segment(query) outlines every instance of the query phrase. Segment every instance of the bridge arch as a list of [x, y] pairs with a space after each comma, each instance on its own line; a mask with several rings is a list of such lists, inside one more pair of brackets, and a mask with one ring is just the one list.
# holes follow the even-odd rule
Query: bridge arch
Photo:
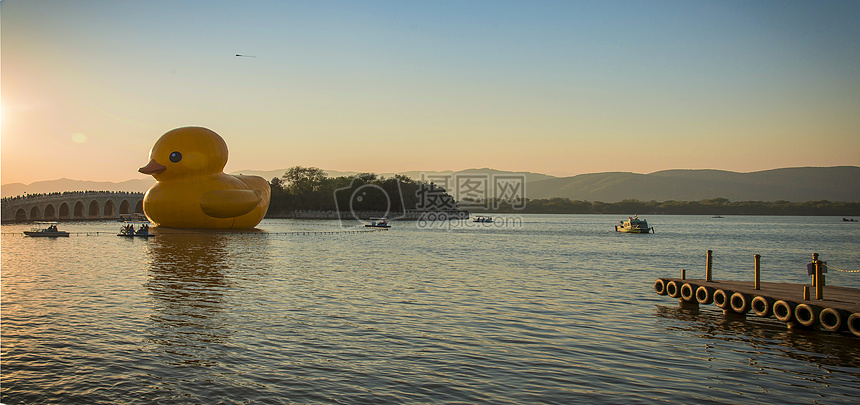
[[56, 211], [53, 205], [52, 204], [48, 204], [45, 208], [43, 215], [43, 219], [50, 220], [57, 219]]
[[30, 210], [29, 219], [34, 220], [38, 220], [42, 219], [40, 211], [38, 206], [33, 206]]
[[64, 202], [60, 205], [58, 219], [70, 219], [70, 211], [69, 204], [65, 202]]
[[114, 218], [118, 215], [116, 213], [116, 208], [114, 203], [113, 200], [109, 199], [105, 202], [104, 207], [103, 214], [103, 218]]
[[27, 216], [26, 212], [23, 208], [19, 208], [16, 212], [15, 216], [15, 220], [21, 220], [19, 221], [27, 220]]
[[73, 215], [72, 219], [84, 219], [84, 206], [82, 202], [80, 201], [76, 201], [74, 205], [74, 208]]
[[120, 203], [119, 210], [119, 215], [127, 215], [131, 214], [131, 205], [127, 199], [125, 199]]
[[99, 218], [99, 208], [100, 208], [98, 203], [95, 199], [89, 203], [89, 207], [87, 211], [87, 219], [90, 219]]

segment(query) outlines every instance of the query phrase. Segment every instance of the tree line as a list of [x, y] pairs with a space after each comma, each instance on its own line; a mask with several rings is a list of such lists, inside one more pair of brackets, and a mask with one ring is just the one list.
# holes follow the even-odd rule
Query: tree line
[[[395, 212], [415, 210], [455, 210], [459, 208], [453, 197], [444, 189], [433, 184], [416, 181], [406, 176], [382, 177], [372, 173], [364, 173], [353, 176], [329, 177], [321, 168], [296, 166], [287, 170], [283, 176], [273, 178], [270, 182], [272, 196], [267, 217], [287, 216], [295, 211], [388, 211]], [[728, 215], [769, 215], [860, 216], [860, 202], [833, 202], [825, 200], [802, 202], [778, 201], [731, 201], [725, 198], [716, 198], [697, 201], [642, 201], [634, 199], [627, 199], [617, 202], [609, 202], [574, 200], [567, 198], [551, 198], [547, 199], [527, 199], [524, 208], [515, 210], [507, 200], [494, 200], [484, 202], [479, 209], [471, 201], [464, 201], [463, 207], [482, 212], [513, 213], [602, 214]], [[520, 201], [516, 207], [524, 205]]]
[[381, 177], [373, 173], [363, 173], [353, 176], [329, 177], [321, 168], [296, 166], [287, 170], [283, 176], [273, 178], [270, 182], [272, 194], [267, 216], [273, 217], [286, 216], [295, 211], [380, 211], [401, 212], [425, 208], [429, 210], [457, 210], [457, 205], [446, 190], [431, 183], [418, 182], [406, 176]]
[[528, 199], [523, 210], [514, 210], [505, 201], [497, 201], [498, 212], [549, 213], [572, 214], [630, 214], [635, 213], [646, 214], [687, 215], [780, 215], [803, 216], [853, 216], [860, 215], [860, 202], [833, 202], [825, 200], [802, 202], [776, 201], [741, 201], [733, 202], [725, 198], [716, 198], [697, 201], [642, 201], [634, 199], [627, 199], [612, 203], [592, 201], [571, 200], [567, 198], [552, 198], [548, 199]]

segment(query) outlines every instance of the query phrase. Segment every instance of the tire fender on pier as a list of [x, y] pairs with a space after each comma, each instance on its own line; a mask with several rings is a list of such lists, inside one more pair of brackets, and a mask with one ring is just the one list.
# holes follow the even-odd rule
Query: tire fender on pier
[[659, 295], [667, 295], [666, 286], [667, 281], [661, 278], [662, 279], [657, 279], [654, 286], [655, 292]]
[[680, 294], [682, 299], [687, 302], [697, 302], [696, 296], [696, 292], [699, 286], [694, 284], [684, 283], [681, 287]]
[[822, 308], [816, 305], [812, 305], [803, 303], [796, 306], [794, 311], [795, 315], [796, 321], [802, 325], [809, 328], [814, 327], [818, 323], [819, 315], [822, 310]]
[[747, 313], [750, 310], [752, 297], [750, 295], [739, 292], [736, 292], [730, 296], [730, 306], [736, 313], [743, 314]]
[[847, 321], [850, 314], [849, 312], [838, 308], [824, 308], [819, 315], [819, 324], [824, 329], [831, 332], [841, 332], [847, 328]]
[[773, 307], [773, 311], [774, 315], [779, 321], [786, 322], [790, 322], [794, 320], [795, 308], [797, 304], [791, 301], [783, 300], [779, 300], [774, 303]]
[[696, 291], [696, 297], [697, 301], [701, 304], [708, 305], [713, 303], [713, 299], [715, 290], [713, 287], [704, 286], [700, 286]]
[[775, 300], [769, 297], [761, 296], [756, 296], [751, 303], [751, 310], [757, 315], [761, 317], [769, 317], [773, 315], [773, 309]]
[[733, 292], [728, 290], [718, 289], [713, 293], [713, 303], [718, 307], [725, 310], [731, 308], [730, 303]]
[[855, 336], [860, 337], [860, 313], [854, 313], [849, 316], [847, 324], [848, 328]]
[[673, 280], [666, 283], [666, 289], [667, 295], [673, 298], [679, 298], [681, 293], [681, 283], [677, 281]]

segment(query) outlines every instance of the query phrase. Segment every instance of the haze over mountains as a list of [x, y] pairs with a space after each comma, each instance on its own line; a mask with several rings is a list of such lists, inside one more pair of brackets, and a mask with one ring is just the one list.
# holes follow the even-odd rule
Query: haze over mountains
[[668, 170], [647, 174], [623, 173], [595, 173], [528, 183], [528, 197], [535, 198], [565, 197], [576, 200], [615, 202], [627, 199], [666, 201], [695, 201], [720, 197], [735, 201], [773, 201], [782, 200], [798, 202], [826, 200], [860, 202], [860, 167], [843, 166], [839, 167], [820, 167], [786, 168], [747, 173], [716, 170]]
[[[617, 202], [626, 199], [665, 201], [669, 200], [692, 201], [722, 197], [734, 201], [770, 201], [783, 200], [797, 202], [825, 200], [855, 202], [860, 201], [860, 166], [839, 166], [835, 167], [811, 167], [785, 168], [746, 173], [717, 170], [667, 170], [646, 174], [623, 172], [592, 173], [568, 177], [558, 177], [536, 173], [511, 172], [488, 169], [472, 169], [460, 171], [430, 172], [415, 171], [398, 173], [416, 179], [447, 175], [451, 176], [484, 174], [488, 176], [519, 174], [525, 177], [527, 197], [531, 199], [544, 199], [558, 197], [589, 201]], [[35, 182], [27, 185], [19, 183], [3, 184], [1, 188], [3, 198], [25, 194], [91, 190], [145, 192], [154, 183], [154, 179], [147, 177], [116, 183], [63, 179]], [[232, 174], [260, 175], [268, 180], [283, 175], [287, 169], [265, 171], [243, 170]], [[326, 171], [330, 177], [355, 175], [359, 172]], [[392, 177], [395, 173], [377, 173], [381, 176]]]

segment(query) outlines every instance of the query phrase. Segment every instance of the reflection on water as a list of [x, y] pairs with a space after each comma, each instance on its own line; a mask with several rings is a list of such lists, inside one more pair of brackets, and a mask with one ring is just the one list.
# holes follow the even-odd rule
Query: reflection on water
[[163, 234], [153, 240], [149, 247], [150, 264], [148, 281], [145, 285], [152, 299], [151, 325], [148, 331], [148, 340], [160, 346], [169, 364], [210, 366], [215, 365], [220, 354], [210, 350], [212, 344], [225, 342], [233, 332], [224, 316], [224, 292], [231, 285], [225, 273], [229, 271], [227, 260], [227, 237], [223, 235], [202, 233], [204, 234]]
[[[263, 232], [173, 232], [161, 229], [148, 245], [147, 254], [149, 260], [145, 287], [148, 292], [150, 312], [146, 329], [144, 350], [152, 363], [148, 377], [152, 379], [150, 398], [155, 401], [171, 401], [188, 397], [186, 385], [192, 383], [213, 396], [196, 395], [193, 402], [209, 402], [219, 397], [219, 382], [235, 373], [227, 363], [236, 343], [233, 338], [242, 327], [241, 316], [230, 309], [235, 309], [235, 292], [249, 287], [243, 284], [249, 275], [256, 274], [254, 269], [266, 262], [265, 256], [267, 240]], [[233, 389], [240, 396], [242, 390]]]
[[[295, 235], [296, 230], [335, 228], [330, 221], [263, 220], [262, 231], [222, 232], [154, 230], [158, 236], [145, 240], [117, 238], [114, 222], [87, 222], [67, 226], [82, 231], [110, 230], [107, 236], [71, 236], [68, 240], [44, 241], [23, 238], [17, 226], [3, 225], [2, 262], [2, 403], [440, 403], [730, 403], [857, 403], [860, 398], [860, 344], [851, 336], [787, 330], [781, 322], [749, 316], [746, 320], [726, 318], [711, 305], [694, 310], [673, 307], [668, 299], [653, 293], [654, 278], [675, 275], [681, 267], [700, 274], [706, 248], [715, 250], [717, 278], [749, 278], [753, 254], [764, 255], [763, 281], [807, 281], [804, 266], [813, 248], [842, 269], [860, 269], [860, 227], [833, 226], [828, 218], [728, 218], [716, 224], [708, 217], [653, 217], [658, 234], [619, 235], [605, 216], [526, 216], [521, 228], [420, 229], [402, 222], [389, 232]], [[860, 288], [860, 278], [850, 273], [833, 273], [827, 282]]]
[[[662, 324], [670, 331], [690, 331], [696, 339], [740, 343], [744, 353], [748, 355], [773, 355], [841, 369], [847, 367], [860, 367], [860, 347], [856, 343], [856, 338], [846, 334], [838, 334], [801, 329], [789, 329], [785, 323], [771, 318], [763, 318], [750, 314], [745, 317], [733, 313], [725, 314], [719, 309], [704, 306], [700, 309], [681, 306], [673, 307], [656, 305], [655, 315], [659, 318], [677, 319], [683, 323]], [[750, 348], [761, 349], [756, 351], [749, 351]], [[854, 372], [855, 376], [860, 377], [860, 373]], [[819, 377], [810, 377], [815, 381]], [[750, 362], [756, 361], [751, 357]]]

